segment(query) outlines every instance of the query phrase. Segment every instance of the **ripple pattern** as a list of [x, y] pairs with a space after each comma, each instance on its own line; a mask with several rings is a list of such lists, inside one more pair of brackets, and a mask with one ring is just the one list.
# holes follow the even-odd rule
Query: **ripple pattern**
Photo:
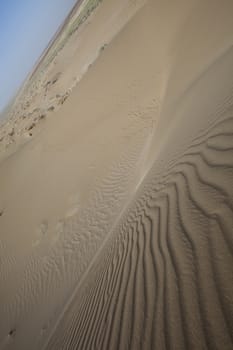
[[232, 99], [227, 99], [219, 109], [217, 118], [212, 115], [208, 126], [191, 139], [189, 144], [183, 151], [164, 162], [162, 152], [142, 184], [133, 200], [109, 235], [109, 239], [92, 265], [88, 274], [67, 308], [57, 328], [48, 343], [46, 349], [177, 349], [233, 349], [233, 202], [233, 116]]

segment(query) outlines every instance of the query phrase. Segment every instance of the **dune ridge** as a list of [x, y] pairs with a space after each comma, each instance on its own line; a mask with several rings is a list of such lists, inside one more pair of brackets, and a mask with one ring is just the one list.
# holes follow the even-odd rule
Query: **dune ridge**
[[[226, 96], [221, 96], [221, 103], [217, 104], [212, 101], [213, 111], [197, 124], [197, 134], [184, 149], [180, 150], [177, 135], [174, 136], [178, 144], [179, 154], [174, 158], [175, 150], [167, 143], [140, 188], [135, 199], [123, 216], [87, 277], [45, 349], [110, 349], [231, 349], [233, 345], [233, 304], [232, 300], [233, 274], [232, 266], [233, 260], [232, 214], [233, 206], [233, 163], [232, 159], [233, 142], [233, 109], [232, 80], [228, 78], [231, 90], [223, 74], [222, 69], [227, 73], [233, 62], [233, 52], [231, 48], [228, 53], [219, 60], [193, 89], [199, 92], [199, 84], [205, 85], [213, 75], [212, 69], [217, 76], [220, 71], [228, 92]], [[178, 135], [182, 120], [173, 132]], [[193, 134], [194, 130], [187, 127], [185, 132]], [[202, 124], [210, 124], [201, 130]]]
[[[126, 1], [103, 0], [90, 20], [89, 28], [97, 31], [102, 18], [110, 18], [105, 28], [114, 23], [114, 31], [108, 34], [111, 40], [74, 89], [65, 103], [45, 120], [43, 129], [15, 153], [0, 164], [0, 182], [1, 186], [0, 215], [0, 282], [0, 313], [5, 318], [0, 327], [0, 349], [64, 349], [233, 349], [233, 343], [233, 225], [233, 81], [231, 73], [233, 65], [233, 23], [231, 19], [232, 2], [225, 0], [220, 4], [217, 0], [195, 1], [178, 0], [170, 1]], [[91, 43], [84, 53], [92, 52]], [[82, 40], [84, 29], [78, 33]], [[72, 49], [76, 46], [73, 38]]]

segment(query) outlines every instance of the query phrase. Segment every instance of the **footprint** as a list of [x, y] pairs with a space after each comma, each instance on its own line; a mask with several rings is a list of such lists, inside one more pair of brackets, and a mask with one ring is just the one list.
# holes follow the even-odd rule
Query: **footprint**
[[53, 105], [51, 106], [46, 110], [49, 112], [50, 112], [54, 111], [55, 107]]
[[47, 328], [47, 325], [44, 325], [41, 329], [41, 335], [45, 335], [44, 334], [47, 330], [48, 326]]
[[79, 211], [80, 207], [80, 199], [78, 194], [76, 194], [71, 196], [70, 195], [69, 202], [69, 208], [67, 212], [66, 213], [66, 217], [71, 217], [73, 216]]
[[54, 246], [57, 243], [60, 237], [64, 230], [64, 222], [63, 220], [59, 220], [55, 228], [55, 230], [51, 238], [51, 242]]
[[47, 233], [48, 227], [48, 221], [46, 220], [42, 222], [39, 228], [41, 234], [44, 235]]
[[36, 246], [41, 243], [41, 242], [46, 234], [48, 230], [48, 221], [46, 220], [44, 220], [39, 226], [37, 230], [37, 238], [33, 244], [33, 246]]
[[9, 337], [14, 338], [16, 334], [16, 328], [12, 328], [9, 332], [8, 335]]

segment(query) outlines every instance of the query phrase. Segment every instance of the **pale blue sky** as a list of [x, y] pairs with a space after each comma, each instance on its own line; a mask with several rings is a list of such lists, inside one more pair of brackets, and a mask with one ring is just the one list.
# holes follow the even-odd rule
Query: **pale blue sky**
[[77, 0], [0, 0], [0, 113], [13, 97], [26, 77], [60, 25], [68, 14]]

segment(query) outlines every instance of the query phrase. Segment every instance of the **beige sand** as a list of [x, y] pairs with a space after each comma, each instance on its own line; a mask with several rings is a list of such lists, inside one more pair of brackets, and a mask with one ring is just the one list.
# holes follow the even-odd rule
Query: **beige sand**
[[[233, 349], [233, 343], [233, 141], [233, 75], [233, 40], [232, 1], [162, 0], [103, 0], [97, 8], [70, 38], [54, 60], [34, 78], [32, 85], [24, 90], [12, 112], [12, 116], [2, 128], [3, 139], [1, 148], [0, 183], [0, 349], [86, 349]], [[20, 114], [25, 107], [25, 118]], [[44, 109], [46, 116], [39, 118]], [[14, 126], [13, 136], [8, 134]], [[49, 111], [51, 101], [54, 109]], [[29, 130], [32, 120], [35, 125]]]

